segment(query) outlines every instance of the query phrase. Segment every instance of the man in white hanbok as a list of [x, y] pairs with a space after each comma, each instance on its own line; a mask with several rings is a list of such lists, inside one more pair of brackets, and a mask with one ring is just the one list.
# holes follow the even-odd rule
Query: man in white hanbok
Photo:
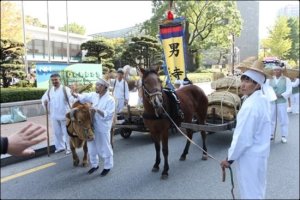
[[278, 118], [278, 122], [279, 120], [281, 131], [280, 129], [281, 135], [281, 140], [282, 144], [287, 142], [288, 131], [288, 127], [289, 121], [287, 112], [288, 102], [287, 103], [288, 98], [292, 93], [292, 87], [291, 80], [287, 77], [283, 75], [284, 66], [274, 66], [273, 69], [274, 74], [273, 78], [269, 81], [270, 86], [272, 86], [277, 97], [277, 100], [273, 101], [271, 106], [272, 112], [272, 119], [271, 117], [272, 125], [272, 130], [271, 137], [273, 138], [274, 137], [276, 122]]
[[109, 83], [103, 79], [99, 79], [96, 84], [96, 92], [87, 93], [83, 94], [72, 94], [82, 103], [88, 102], [93, 104], [91, 109], [94, 113], [93, 124], [95, 136], [95, 140], [87, 142], [90, 162], [92, 168], [88, 171], [88, 174], [91, 174], [99, 168], [99, 156], [104, 159], [104, 168], [100, 175], [103, 176], [107, 175], [107, 174], [113, 166], [113, 152], [110, 140], [111, 140], [110, 133], [113, 121], [115, 110], [115, 102], [114, 98], [110, 95], [108, 90], [109, 86]]
[[294, 114], [299, 114], [299, 78], [294, 78], [291, 83], [292, 85], [292, 94], [290, 98], [291, 100], [291, 112]]
[[241, 199], [262, 199], [265, 197], [266, 185], [267, 163], [270, 150], [270, 144], [271, 122], [268, 106], [269, 103], [266, 96], [262, 92], [261, 87], [265, 81], [266, 77], [262, 69], [262, 63], [255, 61], [252, 65], [243, 69], [247, 71], [242, 74], [241, 92], [246, 96], [246, 98], [237, 116], [237, 123], [235, 128], [231, 145], [228, 151], [228, 157], [220, 163], [222, 168], [229, 167], [232, 162], [234, 161], [236, 168], [236, 175]]
[[128, 84], [124, 78], [124, 73], [122, 69], [120, 67], [117, 72], [117, 77], [115, 80], [113, 88], [113, 95], [116, 99], [117, 103], [116, 112], [119, 113], [123, 110], [124, 106], [128, 104], [129, 98], [129, 91]]
[[60, 78], [60, 74], [52, 74], [50, 77], [53, 86], [45, 92], [41, 99], [43, 107], [48, 109], [50, 113], [50, 117], [54, 134], [55, 154], [66, 150], [65, 154], [71, 154], [70, 145], [70, 139], [66, 127], [66, 114], [70, 109], [74, 100], [73, 95], [72, 97], [70, 88], [61, 85]]

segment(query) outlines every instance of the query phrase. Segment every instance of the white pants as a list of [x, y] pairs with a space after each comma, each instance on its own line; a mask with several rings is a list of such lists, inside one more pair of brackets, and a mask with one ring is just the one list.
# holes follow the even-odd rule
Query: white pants
[[93, 141], [89, 141], [87, 142], [88, 148], [89, 157], [91, 165], [91, 167], [97, 167], [99, 164], [99, 156], [103, 158], [104, 160], [104, 169], [111, 169], [113, 166], [113, 152], [111, 146], [110, 140], [110, 136], [108, 136], [108, 134], [103, 133], [95, 132], [95, 137]]
[[117, 98], [116, 101], [117, 99], [116, 103], [117, 107], [116, 108], [116, 112], [119, 113], [123, 110], [125, 102], [125, 99], [123, 98]]
[[267, 163], [268, 157], [250, 156], [241, 156], [239, 159], [234, 162], [236, 165], [236, 170], [237, 184], [239, 188], [240, 194], [240, 199], [264, 199], [265, 195], [266, 187]]
[[294, 93], [296, 94], [292, 94], [290, 98], [291, 102], [291, 107], [292, 113], [299, 114], [299, 93]]
[[[285, 103], [281, 103], [277, 104], [277, 124], [280, 124], [281, 132], [281, 136], [283, 136], [287, 137], [288, 135], [288, 127], [289, 121], [287, 111], [287, 102]], [[272, 130], [271, 134], [273, 135], [274, 134], [276, 119], [276, 103], [273, 102], [271, 106], [272, 112], [272, 116], [271, 120], [272, 126]]]
[[67, 132], [66, 124], [66, 120], [58, 120], [52, 119], [52, 126], [54, 133], [54, 142], [56, 150], [60, 150], [65, 149], [70, 150], [70, 138]]

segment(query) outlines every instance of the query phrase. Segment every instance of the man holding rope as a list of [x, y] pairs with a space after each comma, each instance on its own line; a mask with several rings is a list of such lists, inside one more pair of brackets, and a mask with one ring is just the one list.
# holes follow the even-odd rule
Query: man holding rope
[[267, 164], [270, 148], [271, 121], [269, 112], [270, 106], [266, 96], [262, 92], [261, 88], [266, 79], [266, 75], [263, 70], [263, 63], [257, 60], [255, 62], [239, 68], [244, 72], [241, 77], [241, 91], [246, 98], [237, 116], [237, 122], [232, 141], [231, 146], [228, 151], [228, 157], [220, 163], [223, 169], [230, 167], [234, 160], [236, 168], [236, 175], [240, 193], [240, 199], [263, 199], [265, 196], [266, 184]]

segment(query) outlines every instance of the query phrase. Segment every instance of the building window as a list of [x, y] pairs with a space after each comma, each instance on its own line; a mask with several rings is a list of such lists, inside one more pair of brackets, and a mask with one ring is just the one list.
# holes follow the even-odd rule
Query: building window
[[45, 58], [45, 44], [43, 40], [35, 40], [34, 43], [34, 49], [35, 57], [39, 58], [43, 57], [41, 58]]

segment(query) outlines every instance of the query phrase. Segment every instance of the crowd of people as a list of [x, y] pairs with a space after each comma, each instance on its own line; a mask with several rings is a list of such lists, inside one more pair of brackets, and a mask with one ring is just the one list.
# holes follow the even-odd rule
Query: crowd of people
[[[228, 155], [221, 163], [222, 168], [230, 167], [232, 163], [235, 163], [237, 177], [241, 198], [260, 199], [264, 198], [266, 187], [266, 178], [267, 166], [270, 149], [270, 143], [274, 139], [277, 122], [280, 126], [281, 142], [286, 144], [288, 140], [288, 99], [290, 98], [292, 113], [299, 114], [299, 78], [291, 79], [283, 75], [284, 65], [274, 67], [272, 78], [265, 73], [262, 62], [256, 60], [241, 68], [243, 72], [241, 78], [241, 92], [244, 94], [242, 106], [237, 115], [237, 121]], [[113, 80], [108, 80], [100, 78], [96, 83], [95, 92], [79, 94], [74, 91], [74, 88], [71, 89], [62, 85], [59, 74], [52, 74], [50, 78], [52, 83], [52, 87], [46, 91], [41, 100], [43, 105], [50, 117], [52, 124], [54, 135], [55, 153], [64, 152], [70, 155], [70, 139], [67, 133], [66, 126], [66, 113], [70, 111], [71, 106], [74, 102], [78, 101], [82, 103], [87, 102], [91, 103], [91, 109], [95, 111], [93, 122], [95, 136], [94, 140], [88, 142], [88, 150], [91, 168], [87, 174], [91, 174], [99, 168], [99, 158], [101, 157], [104, 161], [101, 176], [106, 176], [113, 167], [113, 152], [110, 134], [114, 117], [118, 113], [122, 111], [129, 101], [129, 93], [128, 84], [124, 77], [124, 72], [121, 68], [117, 70], [117, 77]], [[46, 139], [46, 137], [35, 138], [45, 132], [45, 129], [31, 124], [23, 129], [18, 133], [6, 138], [1, 136], [1, 154], [9, 153], [13, 155], [28, 155], [35, 152], [29, 147]], [[187, 79], [182, 81], [176, 80], [174, 84], [176, 90], [191, 82]], [[139, 103], [142, 103], [142, 82], [138, 80]], [[142, 74], [138, 71], [141, 79]], [[33, 126], [33, 129], [28, 129]]]

